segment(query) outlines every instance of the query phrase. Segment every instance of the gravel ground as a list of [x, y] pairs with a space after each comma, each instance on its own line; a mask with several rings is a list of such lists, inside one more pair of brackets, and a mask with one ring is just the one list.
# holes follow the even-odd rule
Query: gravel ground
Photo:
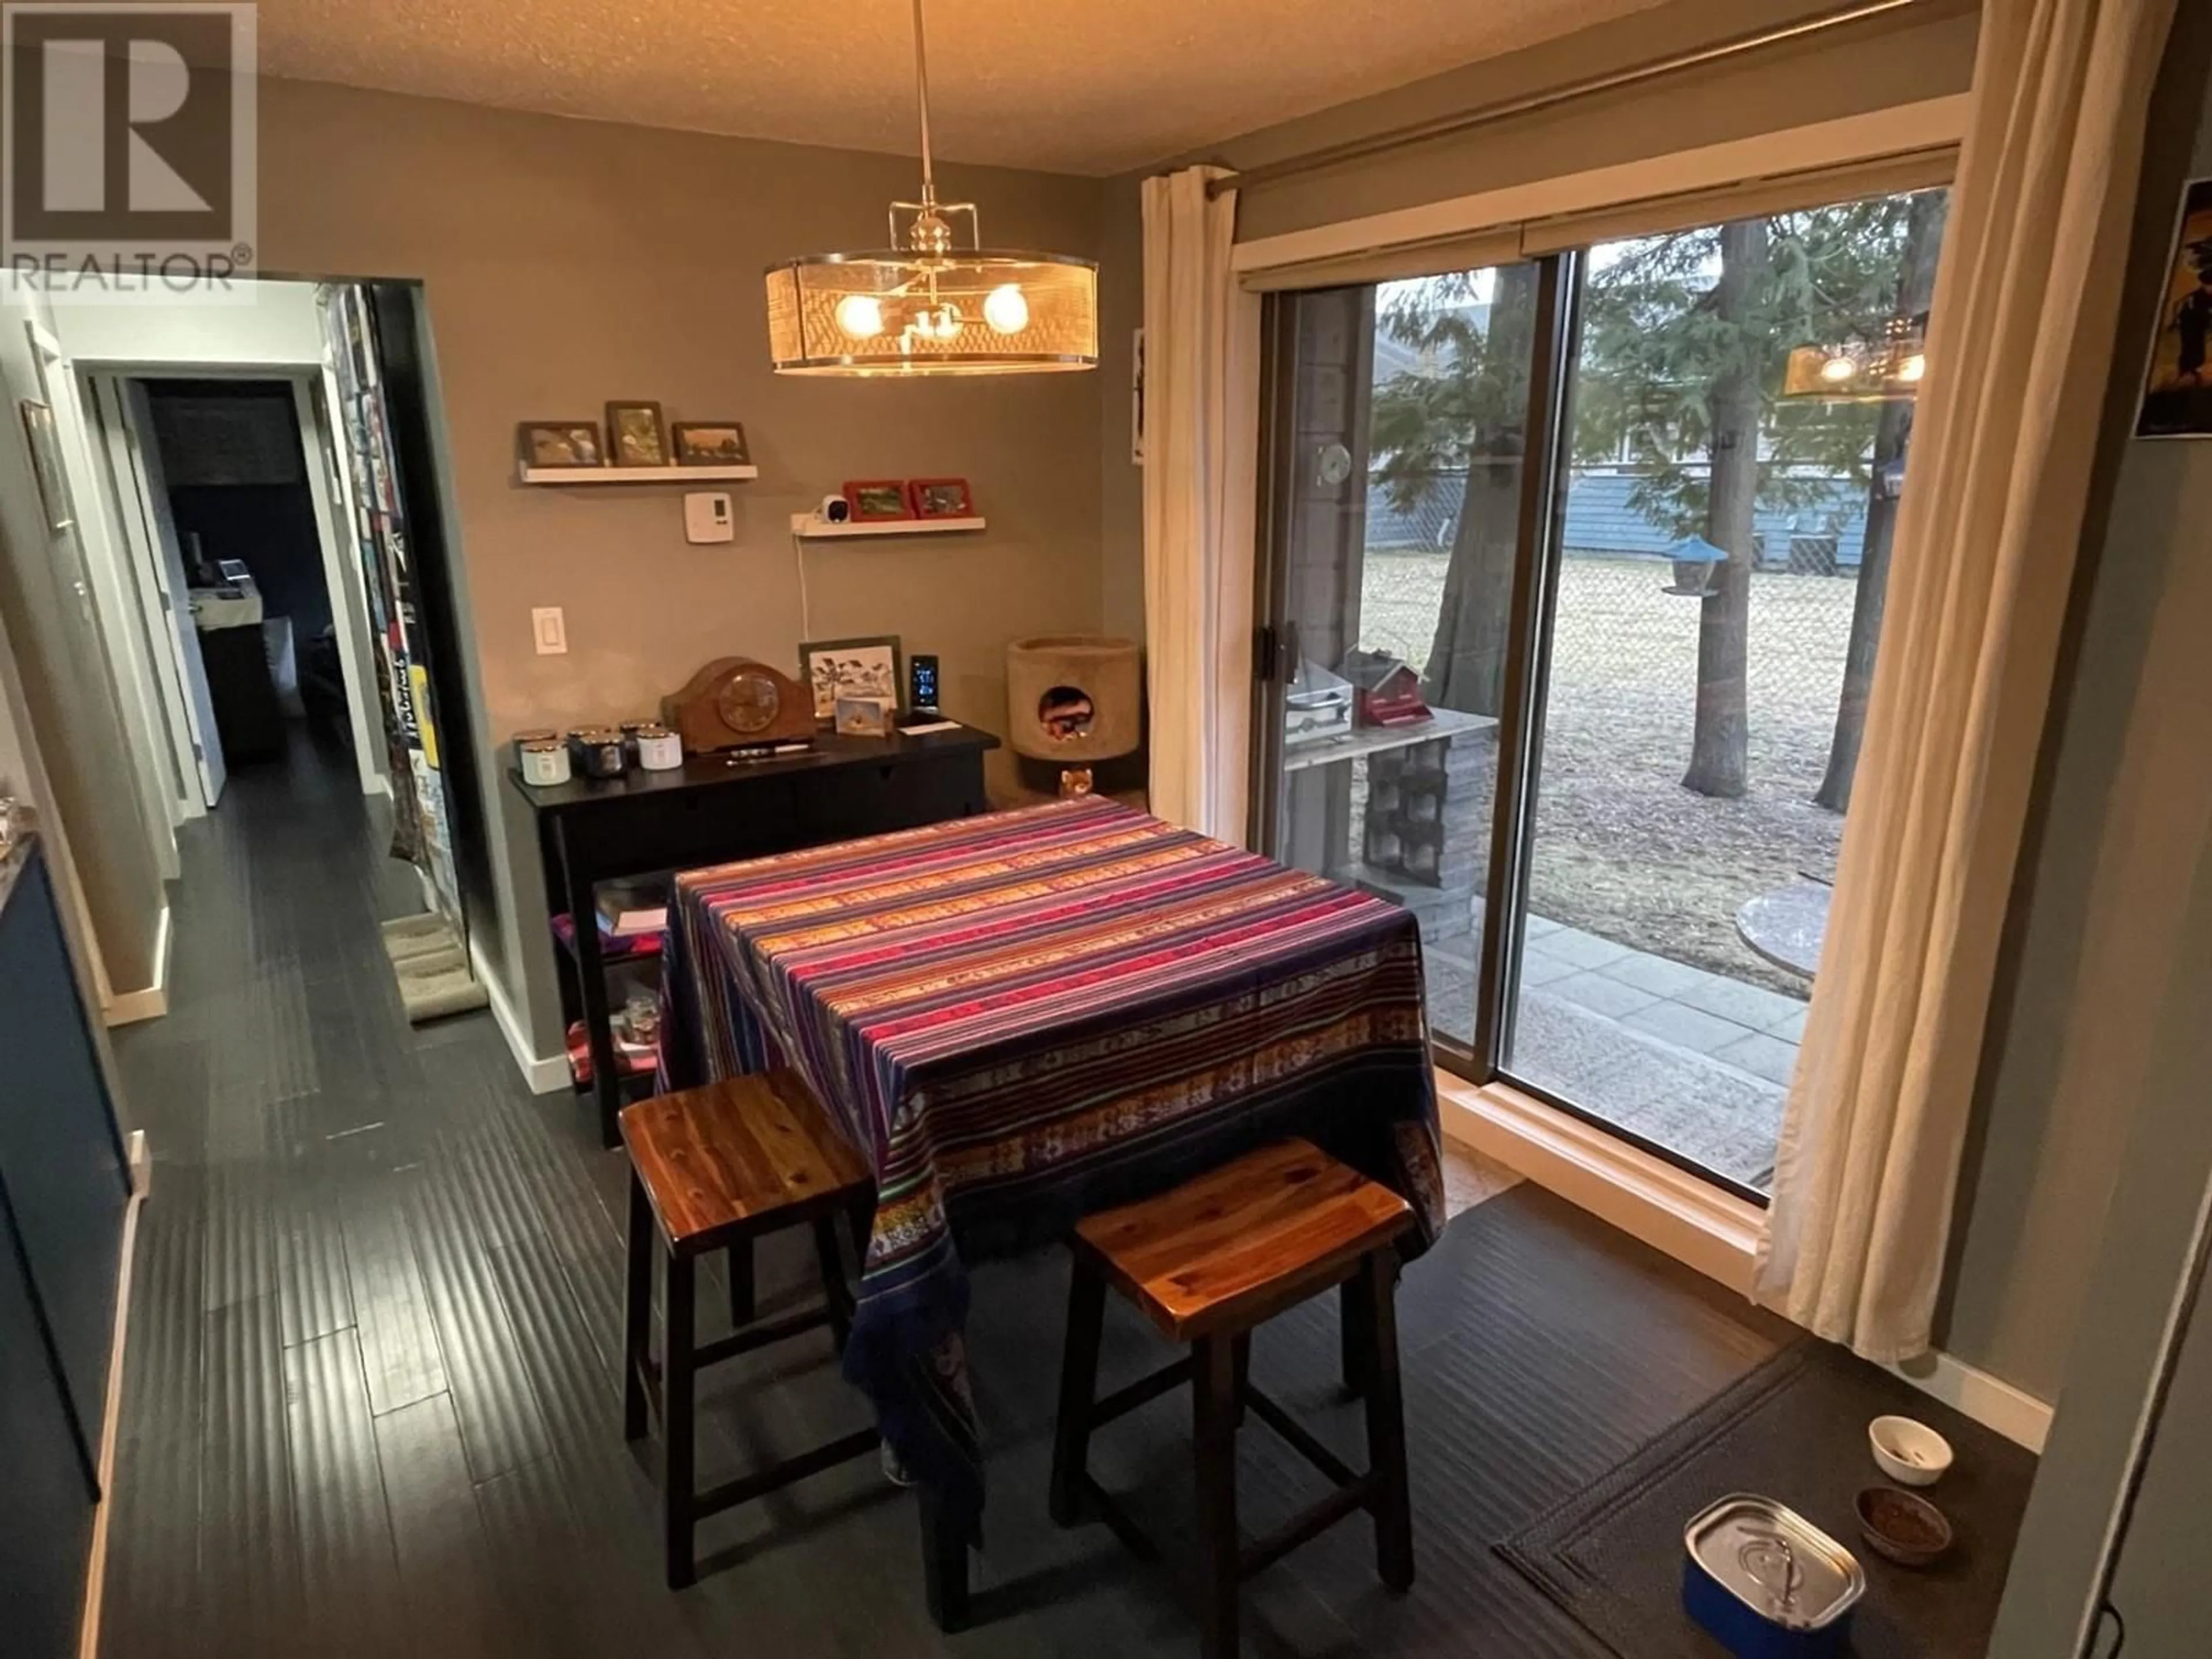
[[[1826, 765], [1855, 590], [1852, 579], [1763, 572], [1754, 576], [1750, 623], [1748, 791], [1737, 800], [1712, 799], [1682, 788], [1693, 726], [1698, 602], [1661, 592], [1669, 571], [1657, 562], [1570, 556], [1563, 568], [1537, 820], [1531, 903], [1538, 914], [1645, 951], [1802, 997], [1808, 982], [1759, 959], [1736, 936], [1735, 914], [1749, 897], [1796, 880], [1802, 871], [1832, 875], [1844, 819], [1810, 803]], [[1362, 643], [1424, 664], [1431, 641], [1448, 558], [1441, 553], [1374, 555], [1367, 561], [1362, 599]]]

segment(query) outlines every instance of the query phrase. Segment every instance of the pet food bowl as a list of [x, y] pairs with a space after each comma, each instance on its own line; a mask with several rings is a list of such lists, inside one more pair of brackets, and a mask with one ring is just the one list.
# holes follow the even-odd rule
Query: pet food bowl
[[1950, 1468], [1954, 1455], [1951, 1446], [1942, 1435], [1916, 1420], [1901, 1416], [1887, 1415], [1876, 1418], [1869, 1425], [1869, 1436], [1872, 1456], [1885, 1474], [1902, 1486], [1923, 1487], [1934, 1485]]
[[1863, 1535], [1870, 1547], [1887, 1559], [1906, 1567], [1921, 1568], [1933, 1564], [1949, 1549], [1954, 1540], [1953, 1528], [1939, 1509], [1919, 1495], [1888, 1487], [1872, 1487], [1861, 1492], [1854, 1504]]

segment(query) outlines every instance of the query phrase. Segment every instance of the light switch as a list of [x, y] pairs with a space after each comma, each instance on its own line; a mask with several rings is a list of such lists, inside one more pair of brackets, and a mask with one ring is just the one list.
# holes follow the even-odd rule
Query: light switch
[[538, 654], [560, 654], [567, 652], [563, 610], [559, 607], [533, 608], [532, 614], [536, 650]]
[[731, 495], [726, 492], [695, 492], [684, 495], [684, 510], [687, 540], [695, 544], [732, 542], [734, 534]]

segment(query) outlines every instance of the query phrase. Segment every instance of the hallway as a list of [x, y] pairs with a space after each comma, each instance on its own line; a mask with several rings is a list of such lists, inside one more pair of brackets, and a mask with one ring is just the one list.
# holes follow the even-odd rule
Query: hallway
[[[297, 1659], [297, 1656], [896, 1655], [1104, 1655], [1187, 1650], [1188, 1619], [1162, 1577], [1129, 1559], [1103, 1528], [1052, 1528], [1042, 1509], [1066, 1269], [1059, 1255], [977, 1272], [972, 1342], [994, 1474], [974, 1631], [948, 1644], [923, 1612], [912, 1503], [862, 1461], [704, 1528], [700, 1586], [677, 1596], [662, 1588], [654, 1484], [618, 1433], [619, 1154], [599, 1151], [572, 1097], [530, 1097], [488, 1015], [409, 1030], [374, 924], [411, 908], [411, 873], [390, 860], [347, 771], [295, 750], [293, 770], [241, 770], [218, 811], [185, 833], [171, 1016], [115, 1035], [129, 1121], [149, 1133], [155, 1169], [140, 1230], [102, 1633], [107, 1659]], [[1571, 1656], [1601, 1650], [1488, 1549], [1545, 1505], [1575, 1491], [1774, 1352], [1781, 1328], [1725, 1293], [1524, 1183], [1458, 1218], [1401, 1293], [1421, 1582], [1402, 1600], [1377, 1588], [1363, 1528], [1340, 1528], [1249, 1586], [1248, 1630], [1257, 1653], [1486, 1651]], [[859, 1425], [859, 1400], [836, 1379], [826, 1337], [783, 1345], [707, 1374], [700, 1433], [703, 1481]], [[1097, 1467], [1151, 1525], [1188, 1528], [1188, 1415], [1163, 1406], [1102, 1439]], [[1328, 1440], [1357, 1455], [1359, 1413], [1334, 1397], [1335, 1316], [1315, 1305], [1267, 1328], [1255, 1364]], [[1300, 1499], [1296, 1463], [1267, 1436], [1243, 1437], [1240, 1475], [1254, 1531]], [[808, 1255], [766, 1249], [761, 1267], [764, 1307], [792, 1300], [811, 1273]], [[1115, 1304], [1105, 1374], [1132, 1373], [1158, 1351]], [[719, 1329], [725, 1295], [709, 1263], [701, 1331]]]

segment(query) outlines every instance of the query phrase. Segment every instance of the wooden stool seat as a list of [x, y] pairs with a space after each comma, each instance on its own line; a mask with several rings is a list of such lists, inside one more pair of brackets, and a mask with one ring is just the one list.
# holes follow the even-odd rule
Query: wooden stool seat
[[[694, 1410], [697, 1369], [827, 1326], [842, 1353], [854, 1309], [836, 1229], [840, 1214], [848, 1218], [864, 1265], [875, 1196], [866, 1169], [793, 1072], [736, 1078], [635, 1103], [620, 1113], [620, 1132], [632, 1164], [625, 1318], [624, 1425], [628, 1438], [642, 1439], [658, 1414], [665, 1443], [663, 1492], [667, 1583], [678, 1589], [694, 1580], [696, 1522], [877, 1448], [878, 1431], [866, 1428], [702, 1492], [696, 1486]], [[811, 1223], [823, 1295], [822, 1304], [773, 1320], [754, 1321], [750, 1247], [762, 1235]], [[696, 1259], [714, 1249], [730, 1251], [732, 1334], [702, 1344], [696, 1340]], [[651, 1354], [655, 1257], [665, 1266], [665, 1328], [662, 1363]]]
[[[1091, 1432], [1188, 1381], [1191, 1385], [1199, 1518], [1198, 1595], [1205, 1659], [1233, 1659], [1238, 1650], [1237, 1584], [1341, 1520], [1364, 1510], [1374, 1517], [1379, 1577], [1394, 1590], [1410, 1587], [1413, 1574], [1409, 1490], [1395, 1321], [1396, 1240], [1414, 1221], [1407, 1202], [1305, 1141], [1294, 1139], [1248, 1155], [1157, 1198], [1092, 1216], [1078, 1225], [1049, 1498], [1053, 1518], [1067, 1526], [1092, 1509], [1130, 1546], [1152, 1559], [1160, 1553], [1087, 1469]], [[1355, 1472], [1249, 1380], [1250, 1332], [1266, 1320], [1340, 1284], [1347, 1380], [1364, 1396], [1370, 1468]], [[1332, 1483], [1330, 1495], [1249, 1544], [1239, 1537], [1235, 1493], [1235, 1435], [1247, 1408]], [[1100, 1399], [1096, 1389], [1106, 1293], [1120, 1288], [1170, 1340], [1190, 1344], [1189, 1356]]]
[[1305, 1139], [1293, 1139], [1259, 1151], [1156, 1198], [1086, 1218], [1076, 1235], [1117, 1286], [1172, 1340], [1187, 1341], [1224, 1328], [1247, 1328], [1348, 1277], [1364, 1255], [1394, 1239], [1413, 1223], [1407, 1200], [1323, 1153]]
[[868, 1170], [794, 1073], [737, 1077], [630, 1105], [619, 1115], [620, 1133], [670, 1250], [687, 1257], [724, 1246], [765, 1221], [777, 1229], [818, 1213], [846, 1209], [871, 1187]]

